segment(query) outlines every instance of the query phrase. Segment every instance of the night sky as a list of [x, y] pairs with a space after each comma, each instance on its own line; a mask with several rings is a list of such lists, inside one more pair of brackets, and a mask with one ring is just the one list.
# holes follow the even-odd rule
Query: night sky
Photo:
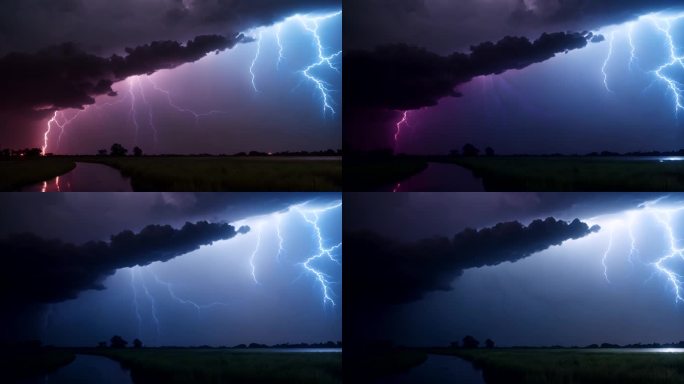
[[[586, 153], [605, 150], [622, 152], [678, 149], [684, 146], [682, 119], [684, 96], [681, 92], [684, 70], [680, 62], [684, 47], [684, 11], [680, 1], [594, 1], [472, 0], [455, 2], [438, 0], [364, 1], [348, 1], [345, 11], [345, 142], [360, 150], [391, 148], [396, 152], [445, 154], [470, 142], [480, 148], [490, 146], [501, 154]], [[404, 111], [409, 111], [403, 123]]]
[[46, 152], [59, 154], [92, 153], [118, 142], [129, 148], [138, 145], [147, 153], [234, 153], [253, 150], [266, 152], [335, 149], [341, 147], [341, 5], [339, 0], [233, 1], [180, 0], [68, 1], [13, 1], [4, 2], [0, 23], [0, 81], [4, 84], [0, 104], [0, 146], [4, 148], [47, 147]]
[[4, 264], [1, 295], [6, 307], [2, 314], [2, 339], [39, 339], [48, 344], [93, 346], [117, 333], [130, 341], [138, 337], [147, 345], [233, 345], [256, 342], [265, 344], [332, 341], [341, 340], [342, 293], [341, 268], [341, 198], [340, 194], [254, 193], [216, 194], [132, 193], [73, 193], [69, 194], [4, 194], [1, 199], [0, 240]]
[[379, 340], [391, 340], [398, 344], [423, 346], [446, 345], [469, 334], [481, 340], [491, 337], [499, 346], [583, 346], [595, 343], [627, 343], [675, 342], [684, 339], [684, 260], [681, 255], [681, 234], [684, 227], [684, 195], [573, 193], [460, 193], [358, 194], [345, 194], [345, 276], [355, 284], [347, 286], [347, 298], [356, 305], [346, 310], [345, 327], [347, 345]]

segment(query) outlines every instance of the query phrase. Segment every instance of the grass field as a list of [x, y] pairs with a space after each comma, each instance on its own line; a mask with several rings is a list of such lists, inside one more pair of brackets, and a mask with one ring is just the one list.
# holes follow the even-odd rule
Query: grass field
[[584, 157], [480, 157], [476, 158], [458, 158], [450, 161], [468, 168], [481, 178], [487, 191], [679, 191], [684, 190], [684, 162], [676, 161], [661, 162], [650, 160], [632, 160], [616, 158]]
[[123, 175], [131, 178], [132, 187], [136, 191], [326, 191], [342, 191], [342, 161], [337, 160], [279, 157], [199, 157], [168, 156], [150, 157], [111, 157], [79, 156], [65, 157], [55, 156], [46, 158], [0, 161], [0, 191], [17, 190], [25, 186], [48, 180], [72, 170], [77, 162], [101, 163], [118, 169]]
[[342, 382], [342, 360], [341, 353], [301, 353], [241, 352], [226, 350], [202, 349], [156, 349], [92, 350], [85, 352], [105, 356], [120, 362], [123, 366], [131, 370], [132, 378], [136, 384], [159, 383], [171, 384], [192, 383], [294, 383], [309, 384], [318, 383], [325, 384]]
[[337, 160], [316, 160], [312, 159], [263, 157], [264, 158], [244, 157], [161, 157], [123, 157], [119, 158], [105, 157], [94, 157], [80, 160], [109, 165], [121, 171], [124, 176], [131, 177], [134, 191], [342, 191], [342, 162]]
[[75, 354], [70, 351], [43, 348], [43, 349], [24, 351], [14, 349], [4, 350], [0, 351], [0, 380], [9, 380], [10, 383], [19, 379], [33, 377], [45, 374], [56, 370], [61, 367], [70, 364], [75, 358]]
[[41, 182], [71, 171], [76, 165], [71, 159], [63, 158], [50, 158], [23, 159], [21, 160], [4, 160], [0, 161], [0, 191], [13, 191], [25, 186]]
[[516, 349], [495, 349], [493, 350], [450, 350], [436, 351], [437, 353], [452, 354], [466, 359], [482, 370], [486, 383], [491, 384], [507, 383], [542, 384], [580, 384], [634, 384], [638, 383], [667, 384], [684, 383], [684, 353], [634, 353], [592, 352], [584, 350]]

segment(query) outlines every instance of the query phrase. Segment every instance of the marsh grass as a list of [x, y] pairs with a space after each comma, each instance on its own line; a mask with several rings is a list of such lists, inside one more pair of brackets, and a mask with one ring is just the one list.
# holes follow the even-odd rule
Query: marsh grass
[[586, 157], [507, 157], [495, 157], [461, 158], [449, 161], [470, 169], [477, 176], [482, 178], [486, 190], [491, 191], [658, 191], [677, 191], [684, 190], [684, 162], [661, 162], [650, 160], [631, 160], [616, 158]]
[[13, 191], [26, 186], [42, 182], [64, 174], [74, 169], [76, 165], [71, 159], [54, 157], [14, 160], [0, 160], [0, 191]]
[[591, 384], [633, 384], [640, 383], [667, 384], [684, 383], [684, 354], [674, 353], [638, 353], [590, 352], [579, 350], [554, 350], [544, 349], [532, 350], [497, 349], [493, 350], [460, 350], [440, 353], [451, 354], [464, 358], [483, 370], [485, 381], [489, 384], [509, 383], [532, 384], [572, 384], [576, 383]]
[[119, 158], [105, 157], [96, 157], [84, 158], [79, 161], [95, 162], [108, 165], [120, 170], [123, 175], [131, 178], [133, 189], [137, 191], [342, 191], [342, 162], [338, 160], [323, 160], [280, 157], [266, 157], [260, 158], [248, 157], [193, 157], [171, 156], [155, 156], [153, 157], [123, 157]]
[[12, 349], [0, 351], [0, 367], [1, 377], [12, 382], [24, 378], [28, 378], [43, 375], [54, 371], [63, 366], [70, 364], [75, 358], [75, 354], [69, 351], [54, 349], [47, 349], [43, 349], [26, 351]]
[[130, 370], [135, 384], [160, 383], [174, 384], [189, 383], [300, 383], [304, 384], [313, 383], [329, 384], [342, 382], [342, 360], [341, 353], [311, 353], [239, 352], [227, 350], [183, 349], [154, 349], [98, 350], [89, 352], [114, 359]]

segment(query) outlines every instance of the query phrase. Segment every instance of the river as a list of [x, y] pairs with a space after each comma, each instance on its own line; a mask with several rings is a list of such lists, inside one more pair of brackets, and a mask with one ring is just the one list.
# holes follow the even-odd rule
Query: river
[[385, 186], [381, 191], [402, 192], [414, 192], [447, 191], [481, 192], [485, 190], [481, 179], [476, 178], [470, 170], [455, 164], [443, 163], [428, 163], [427, 168], [421, 172], [393, 185]]
[[89, 355], [83, 355], [77, 354], [75, 360], [68, 365], [63, 367], [52, 373], [39, 377], [20, 382], [20, 384], [91, 384], [95, 383], [102, 384], [133, 384], [129, 371], [123, 369], [119, 363], [106, 357]]
[[111, 167], [100, 164], [76, 162], [76, 167], [68, 173], [40, 183], [35, 184], [22, 188], [21, 191], [26, 192], [132, 192], [133, 190], [129, 178], [123, 177], [119, 171]]
[[428, 355], [427, 360], [422, 364], [413, 368], [408, 372], [384, 378], [376, 383], [381, 384], [445, 383], [473, 384], [485, 384], [482, 372], [475, 369], [472, 364], [460, 358], [454, 356], [440, 355]]

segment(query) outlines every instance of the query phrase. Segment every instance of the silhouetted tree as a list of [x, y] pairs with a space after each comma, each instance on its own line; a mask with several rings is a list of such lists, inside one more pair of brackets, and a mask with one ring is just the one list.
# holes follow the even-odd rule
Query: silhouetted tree
[[110, 151], [110, 155], [113, 156], [125, 156], [128, 152], [128, 150], [118, 143], [115, 143], [111, 146]]
[[99, 149], [97, 153], [99, 157], [100, 156], [106, 156], [108, 153], [109, 152], [105, 149]]
[[495, 152], [493, 148], [489, 147], [488, 146], [485, 150], [486, 157], [487, 156], [494, 156], [495, 154]]
[[110, 344], [111, 348], [125, 348], [128, 343], [128, 342], [124, 340], [121, 336], [115, 335], [110, 340]]
[[28, 149], [25, 149], [24, 152], [26, 157], [39, 157], [42, 153], [42, 149], [40, 148], [32, 148]]
[[489, 349], [490, 349], [494, 348], [495, 344], [493, 340], [489, 339], [486, 339], [485, 343], [485, 347]]
[[463, 146], [462, 150], [463, 156], [472, 157], [478, 156], [480, 152], [480, 150], [478, 149], [473, 145], [469, 143]]
[[133, 340], [133, 347], [139, 349], [140, 347], [141, 349], [143, 345], [142, 341], [137, 338]]
[[472, 336], [468, 335], [467, 336], [463, 338], [463, 348], [470, 349], [478, 348], [480, 342]]
[[139, 157], [142, 156], [143, 152], [142, 149], [137, 146], [133, 148], [133, 153], [135, 157]]

